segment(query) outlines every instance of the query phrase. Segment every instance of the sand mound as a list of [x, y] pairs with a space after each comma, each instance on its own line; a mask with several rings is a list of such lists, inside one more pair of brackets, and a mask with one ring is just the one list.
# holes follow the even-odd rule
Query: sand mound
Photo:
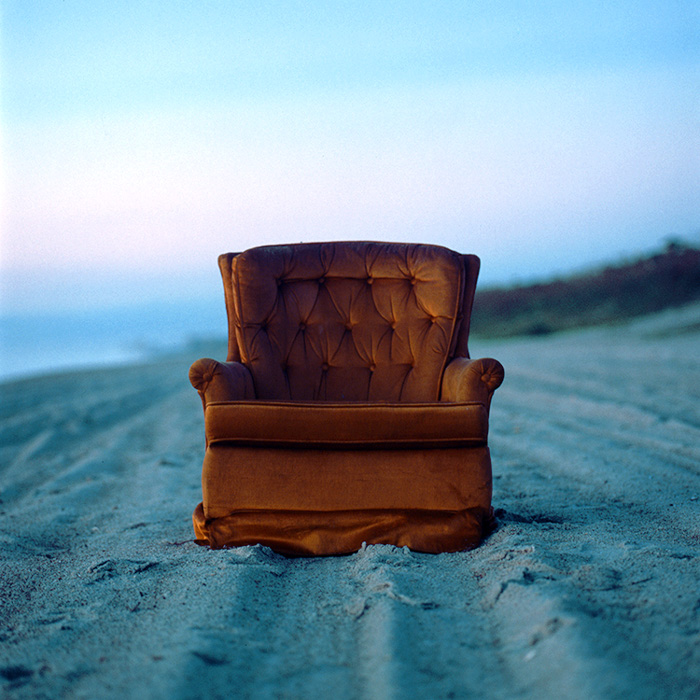
[[8, 383], [0, 387], [1, 476], [0, 567], [0, 687], [7, 698], [62, 697], [108, 698], [359, 697], [618, 698], [697, 697], [700, 687], [698, 512], [700, 486], [700, 306], [695, 305], [616, 328], [474, 345], [473, 355], [492, 354], [504, 363], [508, 376], [493, 402], [491, 436], [499, 528], [477, 551], [433, 557], [387, 546], [368, 547], [349, 557], [289, 560], [259, 546], [212, 552], [192, 544], [190, 513], [198, 499], [203, 433], [200, 401], [186, 380], [191, 356], [167, 358], [153, 365], [86, 372]]

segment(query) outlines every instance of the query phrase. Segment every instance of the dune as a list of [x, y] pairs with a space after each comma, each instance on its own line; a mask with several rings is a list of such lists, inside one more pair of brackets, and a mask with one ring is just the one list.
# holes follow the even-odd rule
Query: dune
[[388, 546], [368, 546], [347, 557], [288, 559], [260, 546], [214, 551], [193, 544], [190, 515], [199, 498], [204, 425], [199, 400], [186, 379], [192, 353], [165, 357], [151, 363], [8, 382], [0, 386], [0, 689], [6, 698], [467, 698], [696, 698], [700, 692], [699, 505], [700, 479], [700, 305], [695, 304], [616, 326], [525, 338], [473, 342], [472, 354], [497, 356], [506, 368], [506, 380], [493, 399], [490, 434], [498, 528], [477, 550], [430, 556]]

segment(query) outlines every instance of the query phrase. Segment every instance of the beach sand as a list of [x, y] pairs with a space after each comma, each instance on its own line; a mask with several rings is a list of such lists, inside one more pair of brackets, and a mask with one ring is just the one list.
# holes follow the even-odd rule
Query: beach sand
[[472, 356], [495, 356], [506, 366], [506, 380], [493, 399], [490, 431], [498, 528], [476, 551], [430, 556], [388, 546], [371, 546], [344, 558], [287, 559], [259, 546], [213, 551], [194, 544], [190, 513], [200, 499], [203, 422], [200, 400], [187, 381], [187, 367], [199, 354], [168, 357], [147, 365], [87, 371], [6, 383], [0, 387], [0, 690], [6, 698], [468, 698], [695, 698], [700, 694], [700, 305], [694, 305], [620, 326], [542, 337], [473, 343]]

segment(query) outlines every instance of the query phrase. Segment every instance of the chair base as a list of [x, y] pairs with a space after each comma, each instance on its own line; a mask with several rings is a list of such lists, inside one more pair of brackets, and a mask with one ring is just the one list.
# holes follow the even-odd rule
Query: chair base
[[207, 446], [203, 468], [203, 501], [194, 512], [195, 538], [213, 548], [258, 544], [265, 545], [280, 553], [297, 556], [314, 556], [344, 554], [356, 551], [364, 544], [389, 544], [429, 553], [452, 552], [472, 548], [479, 544], [491, 522], [491, 461], [488, 447], [435, 449], [351, 450], [286, 449], [245, 447], [218, 443]]
[[399, 547], [406, 546], [415, 551], [430, 553], [456, 552], [476, 547], [493, 528], [493, 509], [478, 507], [457, 511], [441, 511], [416, 509], [332, 511], [291, 511], [240, 510], [222, 517], [206, 519], [201, 502], [194, 511], [193, 520], [197, 542], [215, 549], [231, 546], [262, 544], [286, 556], [317, 556], [349, 554], [359, 550], [363, 544], [389, 544]]

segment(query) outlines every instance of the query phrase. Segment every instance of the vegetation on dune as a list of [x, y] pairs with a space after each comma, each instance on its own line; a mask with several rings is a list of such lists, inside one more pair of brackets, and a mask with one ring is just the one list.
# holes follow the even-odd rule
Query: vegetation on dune
[[700, 299], [700, 249], [673, 240], [662, 252], [644, 258], [566, 278], [531, 285], [477, 291], [472, 320], [471, 333], [493, 337], [521, 335], [538, 335], [587, 326], [618, 323], [634, 317], [686, 304]]

